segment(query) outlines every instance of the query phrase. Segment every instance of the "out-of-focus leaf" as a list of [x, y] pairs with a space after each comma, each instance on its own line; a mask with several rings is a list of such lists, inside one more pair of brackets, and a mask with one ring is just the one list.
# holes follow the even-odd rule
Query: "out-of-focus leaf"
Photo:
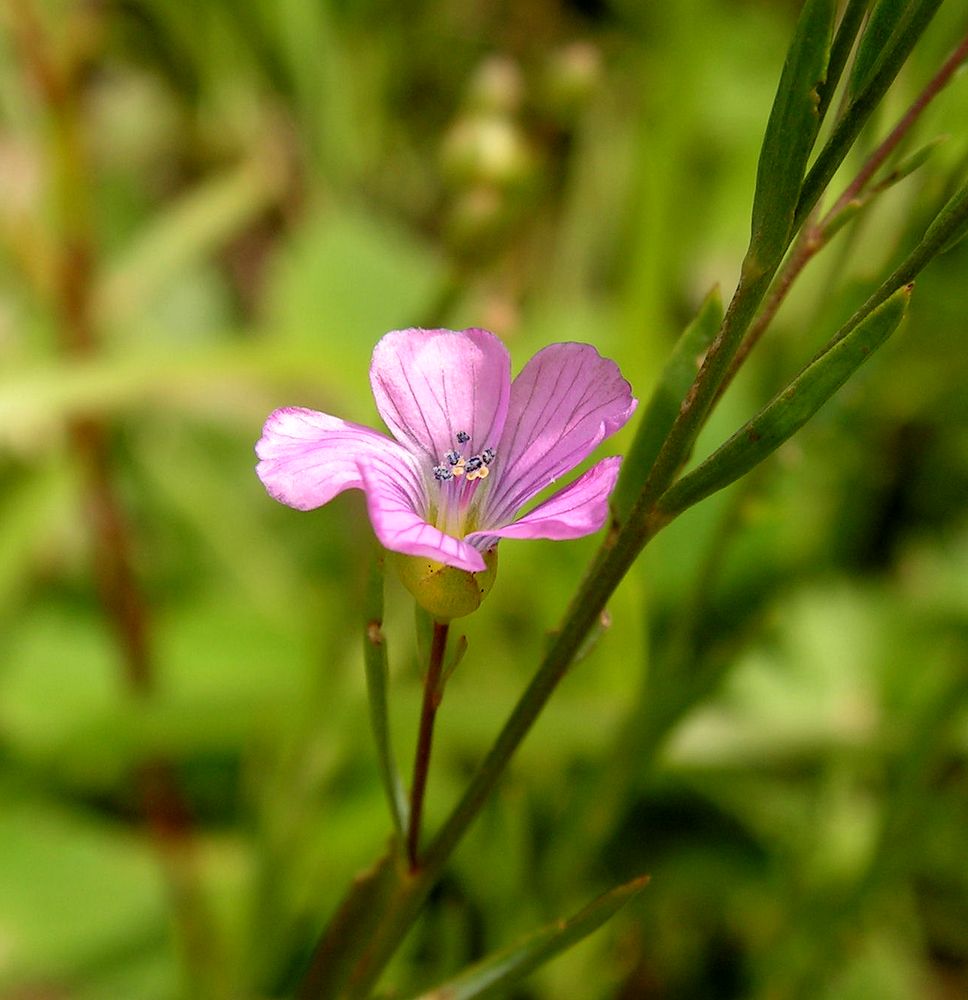
[[300, 1000], [331, 1000], [339, 995], [351, 972], [354, 964], [383, 915], [385, 902], [394, 892], [399, 892], [405, 877], [395, 852], [379, 859], [374, 866], [356, 877], [330, 921], [313, 957], [298, 994]]
[[952, 248], [968, 234], [968, 181], [945, 203], [932, 221], [921, 240], [893, 272], [855, 313], [834, 338], [834, 342], [847, 335], [857, 323], [861, 322], [890, 297], [913, 281], [934, 258]]
[[149, 306], [154, 295], [193, 265], [203, 260], [277, 199], [284, 184], [285, 172], [277, 158], [261, 153], [224, 174], [201, 183], [178, 201], [164, 209], [158, 218], [151, 222], [108, 271], [95, 293], [95, 311], [100, 322], [116, 328]]
[[5, 996], [21, 995], [16, 987], [71, 979], [102, 963], [106, 964], [166, 944], [166, 899], [156, 864], [144, 846], [105, 824], [98, 824], [71, 812], [28, 801], [18, 802], [6, 799], [0, 819], [0, 936], [0, 992]]
[[927, 161], [937, 148], [948, 140], [948, 135], [941, 135], [922, 145], [899, 161], [886, 176], [877, 182], [875, 189], [879, 191], [886, 189], [901, 181], [920, 167]]
[[16, 758], [55, 772], [64, 782], [99, 791], [110, 789], [140, 759], [155, 752], [179, 760], [206, 753], [231, 754], [258, 735], [284, 728], [292, 719], [307, 671], [307, 654], [289, 632], [253, 613], [251, 608], [219, 600], [216, 605], [197, 601], [182, 611], [166, 617], [157, 630], [157, 652], [162, 668], [158, 695], [148, 703], [130, 701], [122, 687], [116, 653], [106, 626], [95, 617], [54, 605], [23, 618], [4, 647], [10, 662], [0, 676], [0, 731], [9, 750]]
[[810, 364], [755, 417], [697, 468], [685, 476], [660, 498], [658, 506], [663, 513], [671, 517], [730, 484], [759, 464], [809, 420], [813, 415], [893, 333], [903, 319], [911, 293], [910, 286], [897, 292], [856, 327]]
[[765, 269], [776, 263], [787, 247], [807, 162], [819, 128], [819, 89], [825, 79], [837, 6], [835, 0], [807, 0], [802, 11], [786, 59], [760, 153], [752, 214], [751, 258]]
[[611, 501], [616, 520], [620, 523], [624, 521], [650, 471], [665, 438], [677, 417], [683, 398], [695, 378], [705, 352], [715, 336], [722, 319], [721, 293], [717, 284], [706, 296], [696, 316], [681, 334], [641, 416], [635, 438], [623, 462], [620, 476]]
[[46, 365], [5, 372], [0, 388], [0, 420], [6, 437], [15, 437], [18, 449], [59, 422], [78, 414], [112, 414], [125, 409], [161, 405], [168, 411], [179, 406], [189, 410], [212, 410], [212, 399], [219, 399], [218, 412], [226, 414], [225, 399], [234, 399], [248, 408], [253, 384], [264, 393], [266, 384], [290, 385], [311, 379], [320, 398], [330, 398], [339, 412], [348, 412], [360, 395], [349, 390], [343, 373], [322, 362], [325, 355], [319, 346], [296, 342], [283, 344], [235, 344], [229, 347], [160, 355], [150, 350], [133, 357], [104, 357], [68, 365]]
[[72, 519], [71, 502], [74, 498], [71, 470], [57, 460], [29, 471], [21, 481], [0, 498], [0, 613], [2, 615], [12, 595], [29, 580], [37, 565], [38, 554], [48, 546], [56, 532], [51, 528]]
[[314, 216], [279, 261], [267, 294], [269, 324], [289, 337], [312, 343], [317, 347], [320, 366], [350, 377], [354, 371], [364, 375], [373, 344], [387, 330], [423, 324], [442, 284], [445, 272], [441, 261], [416, 235], [388, 222], [355, 210], [330, 207]]
[[420, 995], [419, 1000], [479, 1000], [500, 995], [535, 970], [599, 928], [630, 900], [645, 888], [649, 880], [648, 876], [642, 876], [608, 892], [568, 919], [556, 921], [537, 932], [523, 942], [493, 954], [437, 988]]

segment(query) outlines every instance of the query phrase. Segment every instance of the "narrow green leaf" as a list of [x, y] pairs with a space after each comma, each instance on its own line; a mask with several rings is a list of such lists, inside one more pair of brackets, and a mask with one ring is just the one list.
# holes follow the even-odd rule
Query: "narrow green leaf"
[[300, 1000], [333, 1000], [341, 994], [353, 966], [381, 921], [388, 899], [399, 893], [407, 875], [402, 872], [395, 851], [378, 860], [372, 867], [355, 878], [328, 925], [313, 954], [310, 966], [297, 994]]
[[615, 518], [620, 523], [625, 519], [650, 472], [663, 443], [679, 412], [681, 403], [696, 375], [706, 350], [719, 329], [723, 313], [720, 289], [718, 284], [707, 294], [697, 314], [678, 339], [640, 419], [635, 438], [623, 463], [620, 477], [612, 496], [612, 507]]
[[850, 103], [804, 178], [795, 215], [793, 229], [798, 227], [814, 208], [859, 134], [891, 84], [916, 43], [927, 27], [943, 0], [914, 0], [905, 19], [901, 30], [895, 31], [888, 45], [876, 63], [864, 88]]
[[481, 1000], [499, 995], [506, 996], [508, 989], [545, 963], [589, 935], [601, 926], [632, 898], [644, 889], [650, 879], [644, 875], [608, 892], [568, 919], [557, 921], [540, 930], [521, 943], [493, 954], [452, 979], [421, 996], [418, 1000]]
[[877, 0], [872, 9], [859, 42], [847, 85], [848, 100], [854, 99], [870, 81], [876, 63], [887, 49], [892, 37], [902, 24], [911, 5], [910, 0]]
[[903, 158], [882, 178], [875, 184], [872, 190], [876, 192], [884, 191], [898, 183], [918, 169], [927, 161], [937, 148], [948, 140], [948, 135], [940, 135], [925, 143]]
[[923, 243], [936, 242], [938, 246], [936, 253], [940, 254], [948, 251], [968, 236], [968, 184], [966, 184], [951, 198], [931, 225], [925, 235]]
[[911, 293], [909, 286], [899, 290], [854, 329], [813, 361], [757, 415], [697, 468], [685, 476], [661, 497], [657, 506], [662, 515], [671, 518], [699, 501], [731, 484], [764, 460], [810, 419], [896, 329], [904, 316]]
[[108, 271], [95, 292], [95, 309], [99, 322], [117, 325], [125, 322], [149, 304], [152, 296], [164, 288], [168, 282], [210, 254], [213, 249], [229, 239], [278, 198], [285, 184], [284, 168], [278, 158], [263, 150], [245, 162], [202, 182], [163, 212], [141, 232]]
[[820, 90], [825, 80], [837, 8], [836, 0], [807, 0], [803, 8], [786, 59], [764, 138], [759, 158], [752, 216], [750, 255], [765, 270], [780, 258], [788, 246], [807, 162], [819, 129]]
[[826, 78], [820, 90], [819, 117], [822, 122], [828, 109], [855, 42], [859, 28], [870, 4], [870, 0], [849, 0], [837, 28], [831, 50]]
[[382, 630], [383, 610], [383, 587], [384, 579], [382, 558], [374, 556], [370, 572], [364, 604], [364, 657], [370, 720], [380, 775], [389, 806], [394, 827], [399, 842], [402, 843], [407, 824], [407, 799], [394, 756], [390, 736], [387, 692], [388, 680], [388, 662], [385, 637]]

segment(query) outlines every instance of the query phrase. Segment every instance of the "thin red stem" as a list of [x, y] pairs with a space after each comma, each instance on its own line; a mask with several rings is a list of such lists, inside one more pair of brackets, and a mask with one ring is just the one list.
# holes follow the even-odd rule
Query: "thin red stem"
[[449, 625], [435, 622], [427, 674], [425, 680], [420, 723], [414, 766], [407, 836], [407, 851], [411, 872], [419, 869], [419, 844], [422, 813], [430, 762], [435, 717], [442, 697], [441, 679]]

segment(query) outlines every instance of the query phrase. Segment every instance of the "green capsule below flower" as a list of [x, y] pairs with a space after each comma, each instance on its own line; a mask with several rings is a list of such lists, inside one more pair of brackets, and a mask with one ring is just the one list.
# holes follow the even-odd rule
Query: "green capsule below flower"
[[392, 552], [394, 565], [403, 584], [421, 606], [439, 622], [446, 622], [470, 614], [478, 609], [494, 583], [497, 570], [497, 548], [483, 553], [485, 569], [479, 572], [471, 572], [418, 556], [411, 556]]

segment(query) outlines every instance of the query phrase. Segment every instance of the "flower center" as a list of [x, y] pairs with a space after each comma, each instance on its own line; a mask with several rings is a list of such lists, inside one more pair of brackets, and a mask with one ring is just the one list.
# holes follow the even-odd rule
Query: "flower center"
[[[433, 476], [440, 485], [437, 507], [436, 526], [441, 530], [455, 537], [462, 537], [473, 528], [471, 515], [478, 492], [474, 482], [488, 478], [490, 465], [496, 456], [495, 449], [488, 447], [478, 453], [465, 457], [462, 451], [455, 448], [445, 454], [441, 463], [433, 467]], [[457, 446], [464, 446], [471, 438], [463, 430], [456, 434]]]

